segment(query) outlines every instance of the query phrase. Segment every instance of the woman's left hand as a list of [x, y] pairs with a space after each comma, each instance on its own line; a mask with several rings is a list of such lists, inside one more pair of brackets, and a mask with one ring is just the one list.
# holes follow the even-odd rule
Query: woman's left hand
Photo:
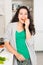
[[25, 21], [25, 29], [27, 29], [29, 27], [30, 21], [31, 20], [27, 19]]

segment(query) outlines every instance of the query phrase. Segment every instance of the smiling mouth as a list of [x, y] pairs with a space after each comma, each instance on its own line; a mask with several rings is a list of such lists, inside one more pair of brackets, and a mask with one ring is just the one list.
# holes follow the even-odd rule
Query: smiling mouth
[[25, 23], [25, 19], [21, 19], [24, 21]]

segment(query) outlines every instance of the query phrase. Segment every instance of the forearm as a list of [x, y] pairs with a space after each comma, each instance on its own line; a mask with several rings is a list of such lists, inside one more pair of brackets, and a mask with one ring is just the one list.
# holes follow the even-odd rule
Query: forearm
[[31, 34], [28, 28], [26, 28], [26, 38], [28, 41], [31, 37]]
[[14, 49], [13, 48], [9, 43], [10, 42], [5, 42], [5, 47], [14, 55], [15, 55], [16, 58], [20, 61], [24, 61], [25, 60], [24, 56], [23, 56], [20, 54]]
[[8, 50], [9, 51], [14, 55], [16, 56], [17, 52], [14, 48], [13, 50], [13, 47], [8, 43], [10, 42], [5, 42], [5, 46]]

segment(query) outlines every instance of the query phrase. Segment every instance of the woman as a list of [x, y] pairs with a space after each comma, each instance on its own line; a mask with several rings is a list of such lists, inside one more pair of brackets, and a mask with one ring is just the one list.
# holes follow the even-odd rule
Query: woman
[[14, 65], [36, 65], [36, 57], [34, 49], [34, 36], [33, 35], [35, 34], [35, 30], [32, 18], [31, 17], [30, 13], [27, 7], [26, 6], [22, 6], [19, 8], [18, 9], [15, 14], [13, 18], [12, 19], [11, 23], [9, 23], [8, 27], [7, 27], [4, 39], [5, 45], [5, 46], [14, 56], [14, 61], [13, 59]]

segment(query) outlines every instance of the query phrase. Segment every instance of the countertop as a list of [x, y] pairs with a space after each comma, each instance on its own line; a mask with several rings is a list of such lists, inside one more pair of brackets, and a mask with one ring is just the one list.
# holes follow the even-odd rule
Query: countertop
[[6, 57], [7, 60], [5, 62], [4, 60], [4, 64], [0, 64], [1, 65], [10, 65], [8, 64], [13, 65], [13, 56], [9, 51], [8, 53], [8, 49], [7, 51], [5, 47], [4, 49], [5, 50], [0, 53], [0, 57]]

